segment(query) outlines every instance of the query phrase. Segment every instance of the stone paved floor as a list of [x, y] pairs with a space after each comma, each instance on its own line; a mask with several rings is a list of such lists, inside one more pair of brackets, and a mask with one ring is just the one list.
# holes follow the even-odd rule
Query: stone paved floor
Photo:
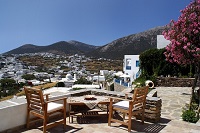
[[182, 108], [187, 104], [189, 103], [191, 94], [191, 87], [157, 87], [158, 96], [161, 97], [162, 101], [162, 106], [161, 117], [166, 119], [170, 120], [166, 127], [161, 131], [159, 132], [164, 133], [172, 133], [176, 132], [187, 133], [200, 133], [200, 126], [197, 124], [190, 123], [183, 121], [182, 120], [181, 116], [182, 112]]
[[162, 100], [162, 110], [161, 114], [162, 118], [167, 118], [171, 120], [181, 120], [182, 108], [186, 105], [184, 104], [189, 103], [191, 94], [191, 87], [157, 87], [157, 94]]
[[[164, 133], [199, 133], [200, 131], [200, 120], [199, 122], [195, 124], [182, 121], [181, 118], [182, 108], [186, 105], [184, 104], [189, 103], [191, 91], [191, 87], [157, 87], [158, 96], [161, 97], [162, 101], [162, 106], [161, 119], [159, 123], [155, 123], [145, 122], [144, 126], [139, 121], [133, 120], [132, 123], [132, 132], [138, 132], [159, 133], [157, 132]], [[73, 132], [82, 133], [127, 133], [127, 127], [121, 126], [120, 124], [114, 123], [110, 124], [113, 126], [109, 127], [107, 124], [107, 115], [103, 115], [100, 117], [78, 118], [76, 123], [72, 123], [74, 124], [68, 122], [68, 117], [67, 120], [67, 128], [64, 132], [62, 126], [58, 126], [47, 131], [50, 133], [75, 133]], [[27, 133], [41, 133], [42, 129], [37, 127], [29, 130], [25, 129], [24, 129], [18, 132]]]

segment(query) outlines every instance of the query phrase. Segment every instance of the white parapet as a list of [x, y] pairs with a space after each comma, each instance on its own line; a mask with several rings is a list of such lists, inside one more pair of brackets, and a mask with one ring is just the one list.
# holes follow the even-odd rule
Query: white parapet
[[1, 119], [0, 124], [0, 132], [13, 128], [23, 125], [26, 123], [26, 109], [27, 103], [20, 103], [22, 104], [11, 105], [7, 107], [1, 108], [0, 109], [0, 117]]

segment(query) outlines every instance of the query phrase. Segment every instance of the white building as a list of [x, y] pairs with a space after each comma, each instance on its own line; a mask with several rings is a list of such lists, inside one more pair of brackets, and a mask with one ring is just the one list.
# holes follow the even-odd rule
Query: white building
[[139, 69], [139, 55], [124, 55], [124, 59], [123, 68], [124, 74], [129, 75], [130, 77], [130, 83], [132, 83], [135, 79], [139, 77], [140, 74]]
[[97, 76], [93, 76], [93, 81], [100, 82], [105, 82], [105, 76], [100, 75], [100, 77], [98, 74]]
[[160, 49], [166, 47], [170, 42], [170, 41], [165, 39], [163, 35], [157, 35], [157, 48]]
[[67, 73], [66, 78], [61, 78], [63, 79], [59, 81], [62, 82], [64, 82], [66, 88], [67, 87], [72, 87], [72, 85], [73, 85], [76, 80], [77, 82], [76, 75], [77, 74], [74, 74], [74, 78], [71, 74], [68, 74]]
[[105, 75], [109, 74], [109, 71], [107, 70], [100, 70], [100, 75]]

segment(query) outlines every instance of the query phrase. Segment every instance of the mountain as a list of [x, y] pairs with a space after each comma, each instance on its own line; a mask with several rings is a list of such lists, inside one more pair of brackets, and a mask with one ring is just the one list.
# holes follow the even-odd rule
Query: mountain
[[67, 55], [74, 54], [84, 54], [88, 52], [92, 51], [98, 48], [98, 46], [95, 46], [91, 45], [76, 41], [73, 40], [68, 42], [64, 41], [56, 42], [56, 43], [46, 46], [38, 46], [31, 44], [26, 44], [22, 46], [12, 50], [5, 53], [3, 54], [16, 54], [31, 53], [44, 52], [48, 52], [58, 54], [69, 54]]
[[20, 47], [7, 52], [4, 54], [17, 54], [30, 53], [45, 52], [49, 52], [57, 54], [65, 54], [69, 55], [74, 54], [85, 54], [86, 56], [98, 58], [119, 59], [123, 59], [125, 54], [126, 55], [137, 55], [145, 51], [146, 50], [157, 47], [157, 35], [161, 35], [163, 30], [167, 27], [162, 26], [158, 26], [160, 27], [153, 28], [146, 31], [135, 34], [134, 34], [120, 38], [100, 47], [101, 46], [95, 46], [76, 41], [72, 40], [72, 41], [65, 42], [67, 41], [62, 41], [46, 46], [38, 46], [31, 44], [27, 44]]
[[92, 51], [87, 54], [89, 57], [89, 55], [97, 58], [100, 57], [112, 59], [123, 59], [124, 57], [124, 55], [137, 55], [146, 50], [153, 48], [157, 48], [157, 35], [161, 35], [163, 30], [167, 27], [161, 26], [154, 28], [140, 33], [134, 34], [120, 38], [109, 43]]

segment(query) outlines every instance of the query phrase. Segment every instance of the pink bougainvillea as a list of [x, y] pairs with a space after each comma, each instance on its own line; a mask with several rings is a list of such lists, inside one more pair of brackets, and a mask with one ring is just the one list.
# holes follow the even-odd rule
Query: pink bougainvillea
[[181, 10], [181, 14], [177, 21], [172, 20], [163, 33], [165, 39], [170, 40], [171, 42], [167, 47], [166, 45], [166, 50], [165, 55], [167, 60], [171, 62], [177, 62], [175, 63], [186, 65], [184, 64], [199, 63], [200, 61], [200, 0], [195, 0], [190, 3], [185, 9]]

